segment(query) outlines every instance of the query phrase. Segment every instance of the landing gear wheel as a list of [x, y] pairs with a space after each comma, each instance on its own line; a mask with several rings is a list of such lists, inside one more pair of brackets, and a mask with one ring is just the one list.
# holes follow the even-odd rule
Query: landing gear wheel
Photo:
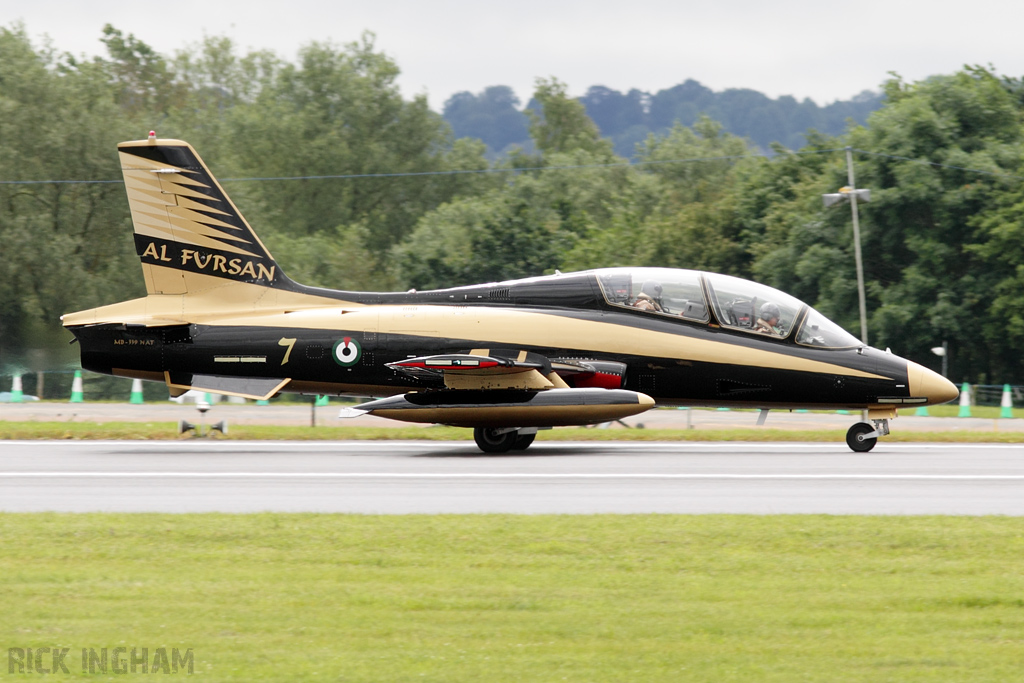
[[474, 438], [476, 443], [481, 450], [486, 453], [505, 453], [514, 448], [519, 437], [518, 432], [516, 431], [501, 432], [494, 428], [478, 428], [474, 428]]
[[872, 425], [863, 422], [852, 425], [848, 431], [846, 437], [846, 441], [851, 450], [858, 452], [867, 452], [873, 449], [877, 441], [877, 437], [873, 437], [865, 438], [864, 435], [876, 431]]
[[517, 437], [512, 450], [525, 450], [531, 445], [536, 437], [536, 433], [521, 435], [517, 433]]

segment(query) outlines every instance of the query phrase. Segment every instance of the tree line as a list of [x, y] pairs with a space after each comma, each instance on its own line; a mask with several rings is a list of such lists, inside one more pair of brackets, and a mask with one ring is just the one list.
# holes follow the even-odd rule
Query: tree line
[[[532, 144], [489, 162], [483, 141], [457, 136], [421, 95], [405, 100], [395, 84], [399, 66], [375, 48], [372, 35], [345, 46], [310, 42], [292, 63], [266, 51], [242, 52], [226, 38], [212, 37], [173, 55], [161, 55], [137, 38], [107, 26], [103, 35], [107, 56], [83, 61], [31, 43], [21, 26], [0, 29], [0, 182], [0, 206], [0, 371], [36, 370], [75, 360], [59, 321], [60, 314], [144, 294], [114, 145], [156, 130], [160, 136], [188, 139], [198, 150], [288, 274], [306, 284], [346, 289], [422, 289], [596, 267], [636, 265], [705, 269], [754, 279], [790, 291], [851, 331], [859, 329], [849, 210], [824, 209], [820, 196], [846, 184], [845, 146], [853, 147], [858, 186], [872, 189], [872, 203], [860, 206], [871, 342], [937, 369], [930, 347], [949, 342], [952, 380], [1024, 383], [1024, 189], [1021, 182], [1024, 85], [985, 68], [972, 68], [910, 84], [894, 76], [883, 85], [883, 106], [839, 136], [808, 130], [799, 149], [775, 143], [770, 157], [708, 115], [645, 136], [627, 160], [559, 80], [538, 79], [526, 128]], [[57, 183], [53, 180], [113, 182]]]
[[[773, 99], [751, 89], [731, 89], [715, 92], [690, 78], [681, 84], [652, 94], [634, 88], [625, 93], [599, 85], [590, 87], [584, 96], [577, 98], [602, 135], [611, 140], [616, 154], [629, 158], [650, 134], [665, 135], [676, 122], [692, 127], [703, 115], [720, 122], [727, 132], [746, 138], [762, 151], [769, 151], [773, 142], [791, 149], [798, 149], [807, 143], [805, 133], [811, 129], [830, 135], [841, 135], [850, 120], [862, 125], [870, 113], [881, 107], [884, 95], [880, 92], [864, 91], [851, 99], [820, 106], [808, 98], [798, 102], [792, 95]], [[516, 146], [527, 149], [531, 147], [528, 112], [520, 110], [520, 101], [509, 86], [491, 86], [476, 94], [467, 91], [454, 94], [444, 103], [442, 113], [458, 137], [474, 137], [488, 145], [488, 156], [493, 159]], [[539, 102], [532, 98], [525, 109], [536, 110]]]

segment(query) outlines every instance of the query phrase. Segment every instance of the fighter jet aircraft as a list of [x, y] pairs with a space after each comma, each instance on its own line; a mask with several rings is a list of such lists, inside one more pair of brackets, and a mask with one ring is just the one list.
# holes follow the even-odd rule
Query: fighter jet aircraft
[[436, 290], [382, 293], [329, 290], [300, 285], [287, 277], [190, 144], [150, 135], [149, 139], [122, 143], [118, 147], [147, 293], [145, 297], [65, 315], [61, 320], [81, 344], [81, 365], [90, 371], [165, 383], [173, 396], [194, 389], [265, 400], [281, 392], [326, 395], [389, 396], [341, 411], [343, 416], [371, 414], [408, 422], [437, 423], [473, 428], [477, 445], [486, 453], [528, 448], [540, 428], [600, 423], [636, 414], [658, 405], [777, 409], [865, 410], [870, 421], [852, 425], [846, 439], [853, 451], [869, 451], [885, 433], [898, 408], [948, 402], [959, 395], [954, 384], [916, 363], [865, 345], [805, 303], [766, 285], [720, 274], [664, 268], [611, 268]]

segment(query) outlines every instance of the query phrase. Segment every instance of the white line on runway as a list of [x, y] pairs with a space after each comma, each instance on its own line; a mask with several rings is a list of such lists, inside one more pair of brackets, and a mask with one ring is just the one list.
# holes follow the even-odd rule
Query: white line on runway
[[[164, 441], [138, 440], [7, 440], [0, 442], [6, 447], [51, 447], [57, 442], [63, 447], [136, 447], [144, 444], [147, 449], [172, 448], [205, 448], [235, 450], [272, 449], [329, 450], [346, 449], [389, 450], [397, 448], [426, 448], [475, 447], [472, 441], [396, 440], [328, 440], [269, 441], [231, 441], [175, 440]], [[540, 447], [546, 449], [613, 448], [628, 450], [674, 450], [682, 448], [719, 449], [734, 449], [741, 443], [745, 448], [752, 447], [769, 450], [809, 450], [832, 449], [853, 454], [843, 442], [712, 442], [688, 441], [542, 441], [535, 442], [534, 449]], [[878, 446], [886, 451], [927, 448], [932, 449], [957, 449], [962, 448], [1024, 451], [1024, 443], [905, 442], [893, 443], [880, 442]], [[879, 455], [875, 451], [867, 455]]]
[[187, 478], [243, 478], [266, 479], [280, 478], [363, 479], [513, 479], [534, 480], [557, 479], [613, 479], [732, 480], [884, 480], [915, 481], [1024, 481], [1024, 475], [966, 475], [902, 474], [784, 474], [674, 473], [467, 473], [323, 472], [180, 472], [158, 471], [114, 472], [79, 471], [72, 472], [43, 471], [39, 472], [0, 472], [0, 478]]

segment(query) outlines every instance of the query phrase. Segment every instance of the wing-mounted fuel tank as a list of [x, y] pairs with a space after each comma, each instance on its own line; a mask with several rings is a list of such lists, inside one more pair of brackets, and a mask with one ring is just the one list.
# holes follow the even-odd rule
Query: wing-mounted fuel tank
[[536, 353], [511, 349], [475, 349], [468, 352], [410, 358], [386, 364], [394, 371], [417, 380], [442, 380], [445, 388], [394, 396], [342, 410], [341, 418], [370, 414], [408, 422], [445, 424], [469, 427], [538, 427], [591, 424], [619, 419], [645, 411], [655, 404], [648, 395], [622, 389], [627, 365], [618, 362], [563, 358], [551, 359]]
[[339, 417], [356, 417], [367, 414], [408, 422], [423, 423], [438, 423], [463, 427], [541, 427], [594, 424], [623, 418], [643, 412], [654, 406], [654, 400], [647, 395], [631, 391], [593, 388], [577, 389], [566, 388], [537, 391], [511, 390], [439, 390], [393, 396], [342, 410]]

